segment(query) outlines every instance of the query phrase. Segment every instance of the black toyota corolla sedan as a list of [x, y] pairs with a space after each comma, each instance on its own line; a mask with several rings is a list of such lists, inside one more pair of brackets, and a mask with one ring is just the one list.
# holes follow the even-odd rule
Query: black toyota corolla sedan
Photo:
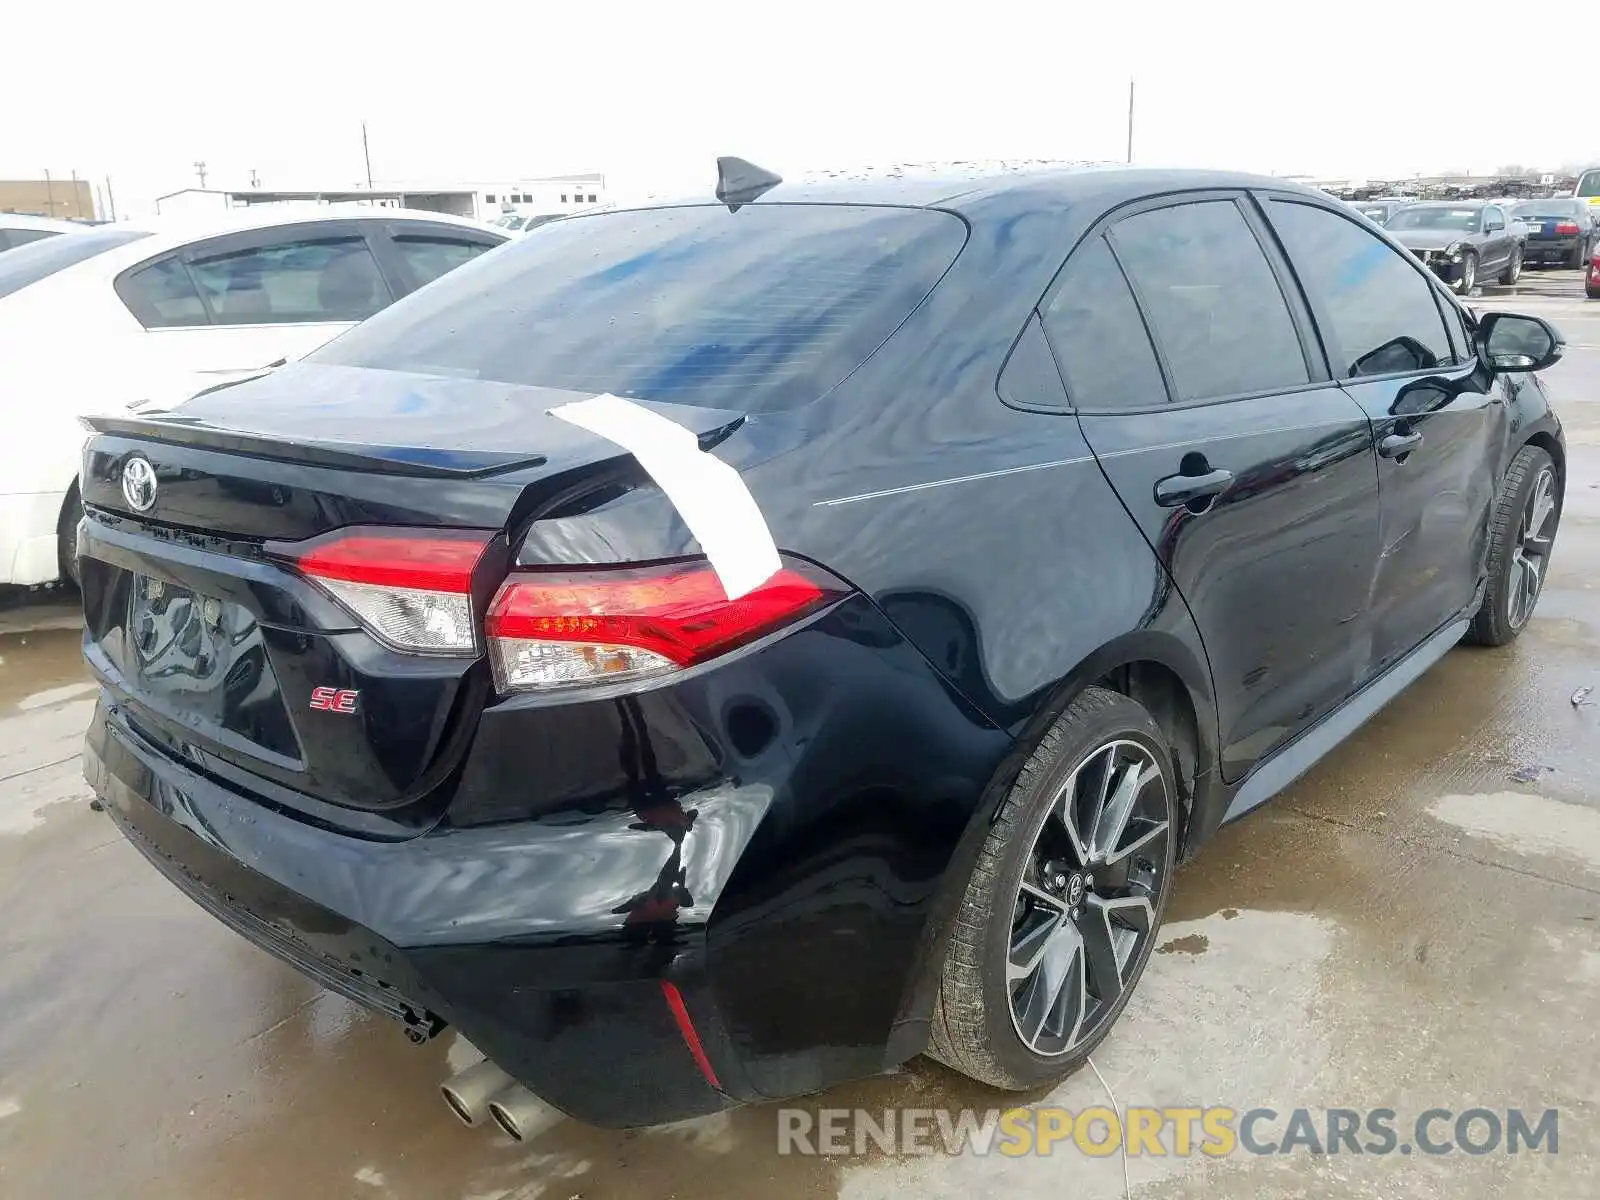
[[1036, 1089], [1076, 1069], [1114, 1026], [1150, 957], [1179, 860], [1300, 775], [1459, 642], [1503, 645], [1525, 628], [1541, 592], [1563, 503], [1563, 436], [1535, 371], [1560, 357], [1561, 338], [1538, 317], [1470, 313], [1388, 235], [1332, 199], [1270, 178], [1118, 169], [940, 173], [794, 184], [730, 163], [715, 199], [565, 219], [450, 274], [295, 365], [206, 393], [166, 415], [95, 419], [82, 466], [85, 654], [102, 690], [86, 749], [88, 779], [123, 832], [178, 888], [250, 940], [424, 1040], [451, 1024], [487, 1057], [446, 1091], [469, 1121], [490, 1111], [517, 1134], [534, 1095], [594, 1124], [643, 1125], [814, 1090], [927, 1054], [999, 1089]]

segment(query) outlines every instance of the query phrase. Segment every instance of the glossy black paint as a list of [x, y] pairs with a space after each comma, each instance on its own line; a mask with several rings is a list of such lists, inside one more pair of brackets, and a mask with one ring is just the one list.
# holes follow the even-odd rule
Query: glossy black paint
[[[824, 565], [856, 589], [848, 601], [715, 663], [619, 695], [497, 698], [477, 660], [401, 663], [263, 547], [358, 522], [503, 529], [508, 555], [522, 565], [616, 563], [694, 555], [700, 549], [672, 506], [626, 456], [541, 414], [574, 395], [307, 364], [211, 394], [177, 420], [106, 427], [85, 453], [86, 652], [105, 689], [88, 748], [89, 775], [125, 825], [164, 845], [191, 873], [338, 960], [354, 937], [392, 971], [394, 984], [564, 1109], [601, 1124], [657, 1122], [759, 1096], [787, 1096], [881, 1069], [922, 1050], [951, 914], [988, 821], [1035, 738], [1079, 687], [1103, 680], [1140, 698], [1175, 742], [1190, 852], [1297, 747], [1325, 747], [1361, 687], [1470, 607], [1481, 579], [1486, 506], [1517, 447], [1536, 439], [1562, 461], [1560, 431], [1536, 378], [1495, 376], [1480, 362], [1341, 388], [1309, 301], [1277, 260], [1312, 378], [1291, 391], [1131, 412], [1074, 412], [1035, 313], [1074, 246], [1129, 206], [1207, 194], [1238, 202], [1269, 245], [1259, 201], [1282, 184], [1238, 175], [1109, 171], [773, 188], [772, 201], [937, 204], [968, 223], [967, 245], [941, 282], [885, 345], [821, 400], [781, 412], [680, 411], [680, 418], [746, 479], [780, 547]], [[238, 604], [254, 625], [301, 746], [299, 765], [272, 762], [129, 677], [120, 645], [135, 573]], [[317, 684], [388, 694], [388, 719], [332, 733], [298, 707]], [[661, 1002], [659, 980], [678, 982], [722, 1087], [703, 1081]], [[120, 496], [119, 465], [137, 449], [162, 475], [157, 508], [136, 520]], [[1222, 470], [1228, 479], [1183, 503], [1161, 482]], [[451, 427], [450, 405], [472, 395], [492, 416]], [[1387, 459], [1384, 441], [1421, 430], [1421, 446]]]

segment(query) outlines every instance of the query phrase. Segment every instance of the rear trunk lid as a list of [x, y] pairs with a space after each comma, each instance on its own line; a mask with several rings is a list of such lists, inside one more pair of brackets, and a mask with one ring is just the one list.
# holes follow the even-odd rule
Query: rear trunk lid
[[[645, 477], [626, 450], [547, 413], [553, 407], [586, 397], [569, 391], [308, 363], [202, 395], [172, 413], [93, 418], [81, 476], [87, 518], [80, 541], [86, 656], [137, 733], [191, 764], [277, 803], [343, 819], [340, 810], [403, 812], [437, 789], [457, 764], [491, 690], [483, 661], [469, 655], [422, 655], [394, 650], [368, 632], [338, 600], [294, 567], [295, 545], [352, 525], [481, 530], [490, 544], [473, 587], [478, 621], [506, 561], [508, 542], [540, 513], [571, 505], [594, 489], [637, 486]], [[713, 445], [742, 422], [740, 413], [663, 404], [652, 407]], [[123, 482], [135, 458], [153, 467], [153, 497]]]

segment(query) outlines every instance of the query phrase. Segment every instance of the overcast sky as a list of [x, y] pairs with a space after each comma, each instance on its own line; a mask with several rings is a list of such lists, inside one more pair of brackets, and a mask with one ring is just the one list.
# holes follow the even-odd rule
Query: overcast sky
[[1502, 2], [1417, 0], [1301, 8], [1292, 1], [957, 3], [604, 2], [382, 3], [288, 0], [242, 4], [155, 0], [111, 8], [10, 4], [0, 76], [0, 177], [110, 176], [124, 212], [196, 181], [193, 161], [206, 160], [212, 186], [245, 186], [253, 168], [267, 187], [350, 185], [364, 176], [359, 123], [368, 121], [374, 177], [383, 180], [502, 181], [581, 170], [604, 170], [615, 196], [711, 184], [715, 154], [732, 152], [784, 173], [866, 163], [961, 158], [1122, 159], [1129, 76], [1137, 77], [1136, 161], [1344, 177], [1600, 161], [1600, 98], [1593, 64], [1581, 65], [1578, 44], [1544, 62], [1517, 52], [1527, 22]]

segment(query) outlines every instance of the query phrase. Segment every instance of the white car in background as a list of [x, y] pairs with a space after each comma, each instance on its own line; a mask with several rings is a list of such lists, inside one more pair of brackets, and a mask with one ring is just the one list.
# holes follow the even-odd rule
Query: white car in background
[[0, 549], [0, 584], [35, 585], [73, 576], [79, 504], [76, 481], [85, 433], [80, 416], [142, 406], [176, 404], [208, 387], [257, 374], [307, 353], [411, 291], [507, 240], [506, 233], [448, 215], [393, 209], [324, 206], [309, 208], [262, 207], [200, 225], [100, 225], [0, 254]]
[[87, 224], [70, 222], [46, 217], [5, 212], [0, 214], [0, 253], [43, 239], [64, 234], [82, 232], [94, 227]]

